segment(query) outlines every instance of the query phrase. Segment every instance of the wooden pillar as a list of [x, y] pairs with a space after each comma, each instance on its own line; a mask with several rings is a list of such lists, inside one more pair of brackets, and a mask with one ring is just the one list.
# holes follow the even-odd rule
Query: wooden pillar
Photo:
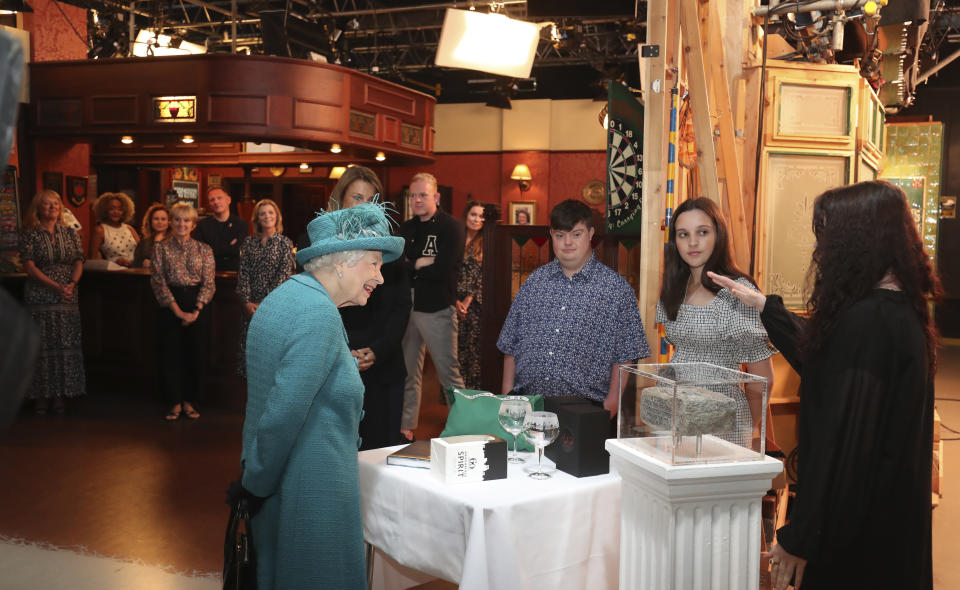
[[664, 238], [664, 216], [667, 174], [667, 150], [670, 110], [670, 89], [674, 83], [678, 65], [679, 21], [678, 7], [681, 0], [667, 0], [647, 3], [647, 32], [646, 45], [659, 47], [658, 57], [639, 58], [645, 108], [643, 145], [644, 167], [642, 192], [640, 277], [639, 306], [648, 342], [655, 359], [659, 343], [655, 321], [656, 306], [659, 296]]

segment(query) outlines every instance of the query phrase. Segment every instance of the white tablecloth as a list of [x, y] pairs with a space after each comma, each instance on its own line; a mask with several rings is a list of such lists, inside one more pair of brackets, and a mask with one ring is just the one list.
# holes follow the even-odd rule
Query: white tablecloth
[[556, 470], [549, 480], [533, 480], [518, 465], [510, 465], [507, 479], [473, 484], [444, 485], [427, 470], [385, 465], [385, 457], [397, 447], [359, 452], [359, 470], [365, 540], [401, 565], [459, 584], [461, 590], [582, 589], [616, 589], [618, 584], [620, 516], [620, 479], [615, 474], [578, 478]]

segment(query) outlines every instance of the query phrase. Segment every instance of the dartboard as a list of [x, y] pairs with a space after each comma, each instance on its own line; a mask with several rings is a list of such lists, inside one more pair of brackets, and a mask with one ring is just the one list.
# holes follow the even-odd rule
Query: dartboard
[[622, 121], [610, 118], [608, 129], [608, 219], [613, 222], [630, 220], [639, 208], [642, 184], [642, 147], [638, 135]]

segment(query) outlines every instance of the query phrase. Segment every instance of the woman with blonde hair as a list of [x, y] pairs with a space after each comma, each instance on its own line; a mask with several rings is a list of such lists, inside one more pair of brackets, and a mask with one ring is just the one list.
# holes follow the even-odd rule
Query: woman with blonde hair
[[147, 210], [143, 217], [141, 228], [142, 239], [137, 245], [132, 266], [136, 268], [150, 268], [155, 244], [164, 240], [167, 236], [169, 228], [169, 212], [166, 206], [161, 203], [154, 203]]
[[192, 420], [200, 417], [196, 404], [202, 401], [204, 387], [206, 352], [204, 337], [208, 314], [202, 312], [213, 298], [215, 287], [215, 271], [213, 251], [210, 246], [192, 238], [191, 233], [196, 227], [198, 215], [194, 207], [184, 202], [171, 206], [171, 236], [155, 245], [151, 279], [151, 285], [158, 303], [162, 307], [159, 332], [162, 366], [165, 370], [167, 400], [171, 407], [164, 419], [175, 422], [183, 413]]
[[283, 234], [282, 214], [277, 204], [271, 199], [263, 199], [256, 203], [251, 218], [254, 235], [245, 237], [240, 248], [240, 257], [236, 291], [240, 298], [243, 311], [240, 344], [240, 353], [238, 369], [241, 376], [245, 376], [245, 343], [248, 325], [260, 302], [274, 289], [290, 277], [296, 267], [292, 241]]
[[40, 350], [36, 362], [32, 384], [27, 397], [33, 400], [37, 414], [46, 414], [52, 398], [54, 411], [62, 414], [65, 410], [64, 399], [78, 397], [86, 393], [82, 354], [81, 327], [76, 285], [81, 276], [83, 259], [82, 248], [78, 234], [64, 223], [62, 214], [64, 208], [60, 195], [53, 190], [43, 190], [35, 196], [26, 210], [24, 228], [20, 243], [21, 260], [28, 277], [24, 289], [24, 302], [40, 330]]
[[129, 222], [134, 217], [134, 205], [130, 197], [123, 193], [108, 193], [103, 194], [94, 202], [93, 209], [94, 215], [98, 223], [93, 233], [91, 247], [91, 259], [105, 259], [123, 266], [131, 266], [140, 237]]

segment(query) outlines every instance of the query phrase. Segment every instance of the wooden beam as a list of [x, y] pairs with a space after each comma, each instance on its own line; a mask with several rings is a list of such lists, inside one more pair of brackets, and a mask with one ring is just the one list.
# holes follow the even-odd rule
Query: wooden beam
[[683, 50], [687, 65], [687, 78], [691, 95], [691, 104], [695, 135], [699, 158], [697, 167], [699, 171], [705, 196], [722, 206], [720, 193], [717, 160], [717, 152], [714, 146], [707, 73], [704, 61], [703, 43], [700, 33], [696, 1], [680, 1], [680, 24], [683, 42]]
[[716, 123], [714, 134], [718, 146], [719, 176], [724, 188], [724, 204], [734, 248], [734, 257], [740, 269], [749, 269], [751, 258], [751, 243], [742, 195], [741, 173], [742, 167], [737, 146], [736, 132], [728, 82], [727, 68], [720, 26], [720, 16], [717, 2], [700, 3], [699, 20], [702, 26], [701, 31], [706, 30], [704, 49], [704, 65], [712, 75], [707, 82], [712, 108], [711, 114]]
[[678, 5], [682, 0], [647, 2], [647, 33], [646, 44], [659, 46], [659, 56], [639, 59], [645, 108], [644, 114], [643, 157], [644, 167], [642, 193], [641, 230], [641, 253], [639, 263], [640, 287], [638, 301], [646, 335], [655, 362], [659, 345], [655, 316], [660, 284], [664, 238], [664, 222], [667, 176], [667, 151], [670, 110], [670, 92], [677, 72], [679, 37]]

